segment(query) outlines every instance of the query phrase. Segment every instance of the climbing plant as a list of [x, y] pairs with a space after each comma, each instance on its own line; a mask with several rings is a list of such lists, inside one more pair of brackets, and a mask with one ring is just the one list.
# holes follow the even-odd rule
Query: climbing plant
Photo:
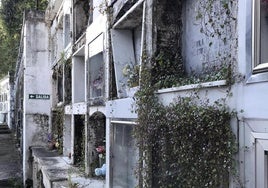
[[[140, 89], [135, 95], [138, 124], [135, 128], [134, 133], [140, 153], [137, 174], [139, 178], [139, 182], [138, 187], [189, 188], [200, 187], [228, 187], [229, 179], [229, 175], [233, 173], [235, 168], [234, 156], [237, 150], [235, 136], [231, 128], [230, 121], [237, 113], [229, 109], [225, 102], [227, 98], [223, 98], [216, 101], [211, 101], [207, 98], [200, 98], [198, 95], [199, 90], [194, 90], [188, 97], [179, 97], [169, 105], [164, 105], [159, 99], [156, 92], [159, 88], [176, 86], [182, 84], [201, 83], [199, 82], [226, 79], [230, 88], [232, 86], [235, 71], [237, 42], [236, 37], [235, 23], [236, 19], [231, 13], [235, 12], [236, 0], [223, 0], [221, 1], [211, 0], [201, 1], [198, 8], [196, 20], [202, 24], [200, 32], [204, 33], [210, 40], [208, 46], [212, 46], [215, 38], [225, 44], [222, 52], [217, 54], [216, 60], [220, 63], [215, 67], [213, 62], [206, 62], [202, 74], [198, 74], [186, 75], [184, 70], [181, 49], [170, 47], [165, 45], [166, 39], [171, 40], [172, 45], [179, 45], [176, 41], [180, 39], [181, 32], [176, 33], [174, 42], [170, 35], [165, 36], [165, 29], [157, 28], [158, 32], [157, 40], [163, 43], [157, 45], [157, 49], [154, 57], [147, 57], [145, 51], [142, 63], [140, 78]], [[167, 15], [159, 10], [155, 19], [160, 23], [160, 27], [165, 27], [160, 20], [171, 18], [172, 22], [167, 24], [169, 29], [180, 28], [173, 25], [173, 23], [180, 23], [181, 12], [176, 15]], [[166, 8], [167, 12], [174, 11], [172, 7], [167, 8], [168, 2], [164, 7], [161, 1], [157, 1], [157, 9], [162, 9]], [[182, 8], [182, 1], [177, 1], [173, 6]], [[227, 34], [234, 31], [231, 37]], [[226, 97], [230, 97], [228, 91]], [[228, 52], [227, 48], [233, 51]], [[173, 69], [177, 66], [177, 70]]]
[[200, 31], [208, 40], [209, 53], [214, 47], [221, 46], [216, 55], [215, 59], [215, 63], [209, 62], [209, 61], [204, 63], [204, 69], [205, 75], [209, 75], [210, 72], [216, 72], [216, 78], [214, 74], [210, 78], [218, 80], [219, 78], [227, 80], [228, 84], [232, 84], [237, 81], [238, 82], [242, 80], [243, 76], [237, 73], [237, 50], [238, 46], [237, 39], [237, 10], [238, 4], [237, 0], [207, 0], [205, 1], [199, 0], [197, 9], [196, 18], [197, 24], [201, 25]]
[[72, 68], [71, 59], [68, 59], [64, 65], [63, 64], [64, 68], [64, 88], [65, 90], [64, 95], [65, 93], [64, 100], [65, 104], [70, 104], [72, 100], [72, 72], [71, 74]]
[[54, 109], [52, 115], [52, 133], [51, 133], [54, 140], [54, 147], [58, 150], [59, 154], [62, 154], [63, 152], [63, 136], [64, 118], [64, 108], [62, 107], [58, 107]]
[[227, 80], [228, 84], [232, 84], [234, 81], [243, 79], [241, 75], [237, 74], [236, 56], [237, 52], [237, 35], [236, 28], [237, 0], [201, 0], [195, 1], [189, 6], [196, 11], [191, 13], [196, 15], [194, 15], [195, 20], [191, 20], [193, 25], [199, 25], [195, 28], [200, 30], [200, 36], [202, 43], [202, 57], [196, 66], [203, 70], [196, 70], [192, 66], [191, 69], [186, 71], [185, 63], [186, 65], [185, 56], [182, 50], [182, 46], [185, 45], [183, 38], [186, 34], [182, 33], [187, 26], [183, 20], [184, 12], [182, 11], [186, 1], [177, 0], [164, 3], [157, 1], [156, 14], [156, 23], [155, 27], [157, 32], [157, 38], [156, 51], [151, 65], [153, 74], [152, 81], [158, 88], [167, 88], [171, 87], [204, 82], [220, 80]]
[[[138, 124], [135, 128], [134, 134], [137, 140], [137, 145], [141, 153], [139, 163], [138, 174], [142, 175], [140, 187], [212, 187], [227, 186], [229, 173], [232, 172], [234, 163], [233, 156], [236, 151], [235, 137], [230, 126], [230, 120], [235, 114], [224, 105], [224, 101], [217, 101], [211, 104], [209, 100], [200, 100], [198, 96], [184, 97], [180, 97], [168, 106], [164, 106], [158, 99], [153, 89], [147, 81], [141, 88], [136, 95], [138, 118]], [[143, 75], [145, 79], [150, 78], [150, 74], [143, 69]]]

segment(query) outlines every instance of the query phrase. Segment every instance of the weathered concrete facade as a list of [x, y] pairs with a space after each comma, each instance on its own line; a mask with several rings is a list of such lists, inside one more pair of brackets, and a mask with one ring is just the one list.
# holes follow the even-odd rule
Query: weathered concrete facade
[[24, 181], [31, 177], [31, 174], [28, 163], [31, 156], [29, 154], [29, 148], [33, 146], [45, 146], [47, 142], [47, 136], [49, 128], [51, 100], [50, 102], [51, 90], [50, 70], [48, 67], [48, 41], [46, 40], [48, 37], [48, 32], [44, 18], [44, 13], [36, 11], [26, 11], [24, 19], [24, 25], [22, 35], [22, 42], [21, 55], [18, 60], [15, 84], [17, 101], [16, 105], [17, 111], [16, 123], [22, 128], [21, 134], [22, 138], [23, 166]]
[[[157, 64], [152, 66], [153, 84], [158, 84], [161, 88], [155, 92], [164, 105], [172, 104], [177, 97], [184, 97], [196, 92], [199, 98], [213, 102], [224, 98], [226, 106], [238, 112], [236, 119], [232, 120], [231, 125], [238, 142], [239, 152], [236, 157], [237, 161], [238, 177], [230, 176], [229, 188], [243, 185], [247, 187], [267, 187], [267, 129], [267, 73], [264, 52], [260, 53], [260, 39], [265, 31], [259, 31], [260, 20], [260, 0], [234, 0], [229, 2], [231, 18], [230, 22], [217, 23], [222, 27], [215, 29], [213, 25], [205, 24], [212, 22], [207, 12], [202, 12], [204, 15], [200, 22], [200, 3], [207, 1], [181, 0], [172, 1], [150, 0], [113, 0], [109, 1], [101, 0], [62, 0], [49, 2], [46, 13], [26, 12], [23, 32], [22, 45], [16, 71], [15, 84], [16, 92], [15, 99], [16, 123], [22, 130], [22, 140], [24, 179], [32, 179], [35, 186], [55, 187], [69, 182], [82, 175], [68, 172], [74, 166], [84, 167], [84, 173], [90, 177], [90, 181], [96, 177], [96, 170], [106, 165], [106, 173], [101, 172], [101, 178], [97, 178], [91, 186], [99, 187], [134, 187], [139, 182], [134, 173], [135, 166], [138, 159], [138, 151], [131, 133], [136, 125], [138, 116], [135, 111], [135, 101], [132, 95], [139, 89], [141, 68], [147, 59], [166, 58], [166, 65]], [[214, 75], [225, 68], [222, 56], [234, 60], [237, 79], [230, 87], [226, 78], [220, 77], [202, 83], [179, 86], [161, 83], [162, 77], [180, 78], [184, 76], [192, 77], [196, 76], [203, 77], [207, 74]], [[221, 4], [216, 2], [213, 8], [215, 18], [221, 14]], [[33, 162], [30, 167], [27, 162], [30, 156], [28, 148], [33, 148]], [[131, 76], [137, 76], [136, 80], [130, 79], [128, 70], [139, 70]], [[52, 178], [57, 168], [64, 177]], [[210, 31], [223, 32], [215, 37]], [[51, 145], [52, 153], [45, 151]], [[50, 162], [56, 165], [49, 169]], [[60, 155], [54, 156], [56, 149]], [[170, 72], [164, 72], [168, 67]], [[222, 17], [226, 21], [228, 17]], [[225, 29], [224, 24], [229, 25]]]

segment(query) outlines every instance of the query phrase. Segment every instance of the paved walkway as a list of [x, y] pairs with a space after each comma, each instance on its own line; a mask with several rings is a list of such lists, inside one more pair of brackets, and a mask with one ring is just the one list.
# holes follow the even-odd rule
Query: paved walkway
[[21, 187], [22, 168], [21, 163], [19, 152], [17, 148], [15, 146], [15, 140], [13, 135], [10, 131], [7, 126], [0, 125], [0, 188], [17, 188]]

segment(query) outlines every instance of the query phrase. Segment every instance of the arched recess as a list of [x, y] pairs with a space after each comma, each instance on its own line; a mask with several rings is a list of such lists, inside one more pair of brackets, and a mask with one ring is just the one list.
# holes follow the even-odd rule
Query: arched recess
[[[88, 134], [87, 141], [87, 151], [88, 155], [87, 166], [87, 172], [90, 177], [95, 176], [94, 172], [96, 168], [100, 168], [105, 162], [105, 155], [106, 157], [105, 150], [105, 146], [106, 140], [105, 136], [106, 128], [106, 117], [103, 113], [99, 112], [94, 112], [89, 118], [88, 123], [87, 136]], [[102, 149], [97, 151], [97, 148]]]

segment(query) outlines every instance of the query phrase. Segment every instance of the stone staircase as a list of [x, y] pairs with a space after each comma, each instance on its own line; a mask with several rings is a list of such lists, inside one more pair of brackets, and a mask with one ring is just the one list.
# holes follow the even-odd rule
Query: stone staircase
[[5, 123], [4, 125], [0, 125], [0, 134], [10, 134], [11, 132], [9, 128]]

